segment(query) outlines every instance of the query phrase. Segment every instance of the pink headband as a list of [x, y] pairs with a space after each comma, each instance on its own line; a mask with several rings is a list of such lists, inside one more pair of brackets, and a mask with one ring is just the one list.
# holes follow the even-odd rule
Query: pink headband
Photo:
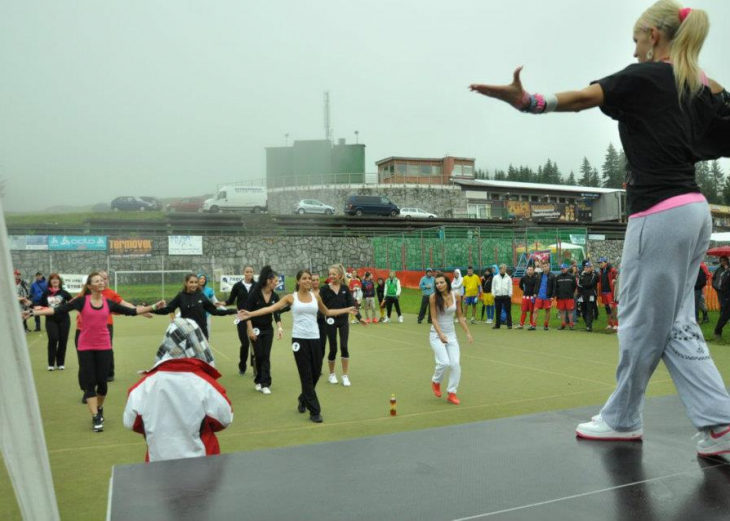
[[679, 17], [680, 23], [684, 22], [684, 21], [692, 10], [691, 8], [684, 8], [679, 11]]

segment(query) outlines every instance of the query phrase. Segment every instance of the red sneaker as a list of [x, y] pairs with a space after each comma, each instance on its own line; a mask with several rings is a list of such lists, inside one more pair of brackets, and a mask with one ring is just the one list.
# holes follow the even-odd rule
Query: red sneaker
[[453, 404], [458, 405], [460, 404], [460, 400], [457, 397], [455, 393], [448, 393], [448, 396], [447, 401]]
[[373, 318], [372, 321], [372, 323], [378, 323], [378, 319], [377, 318]]
[[432, 381], [431, 386], [435, 396], [439, 398], [443, 395], [440, 388], [440, 384]]

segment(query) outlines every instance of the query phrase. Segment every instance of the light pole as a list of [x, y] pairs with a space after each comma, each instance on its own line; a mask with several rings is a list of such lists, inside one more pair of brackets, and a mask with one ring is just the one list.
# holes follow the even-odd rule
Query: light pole
[[360, 131], [356, 130], [354, 132], [356, 139], [356, 144], [359, 144], [359, 132]]
[[289, 133], [285, 133], [284, 138], [285, 136], [285, 146], [288, 146], [288, 143]]

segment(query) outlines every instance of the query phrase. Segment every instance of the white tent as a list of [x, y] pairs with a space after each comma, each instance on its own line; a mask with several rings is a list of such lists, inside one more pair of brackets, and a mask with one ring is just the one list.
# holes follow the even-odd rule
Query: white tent
[[28, 351], [28, 347], [22, 325], [12, 269], [8, 237], [2, 207], [0, 203], [0, 329], [2, 337], [0, 343], [0, 438], [0, 449], [12, 483], [21, 514], [25, 520], [60, 520], [59, 516], [37, 396]]

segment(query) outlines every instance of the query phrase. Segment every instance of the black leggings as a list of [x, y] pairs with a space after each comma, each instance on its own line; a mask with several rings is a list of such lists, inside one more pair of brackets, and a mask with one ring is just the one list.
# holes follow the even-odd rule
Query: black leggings
[[345, 359], [349, 359], [348, 341], [349, 339], [349, 324], [347, 320], [347, 316], [342, 322], [335, 321], [335, 324], [331, 325], [327, 325], [327, 334], [329, 346], [328, 360], [332, 362], [335, 361], [338, 347], [337, 336], [337, 332], [339, 331], [341, 354], [341, 358]]
[[270, 357], [273, 341], [273, 330], [261, 331], [253, 345], [255, 356], [256, 375], [254, 381], [255, 383], [259, 384], [263, 387], [270, 387], [272, 382], [271, 373]]
[[[304, 339], [292, 338], [292, 344], [295, 360], [299, 374], [301, 385], [301, 393], [298, 400], [303, 403], [313, 416], [320, 414], [321, 410], [315, 388], [320, 377], [322, 365], [323, 353], [320, 343], [318, 339]], [[295, 347], [297, 343], [299, 347]]]
[[[78, 346], [81, 330], [76, 329], [74, 343], [75, 341], [75, 348], [76, 346], [79, 365], [78, 376], [78, 381], [80, 389], [85, 392], [86, 390], [86, 386], [84, 382], [84, 375], [82, 370], [80, 354], [78, 350]], [[107, 378], [114, 376], [114, 355], [113, 350], [110, 350], [109, 372]], [[110, 342], [113, 342], [113, 325], [108, 324], [107, 329], [109, 330], [110, 338]]]
[[393, 305], [395, 306], [396, 313], [400, 318], [401, 312], [399, 304], [399, 297], [386, 297], [385, 299], [386, 305], [387, 317], [390, 318]]
[[107, 392], [107, 379], [111, 357], [111, 349], [104, 350], [86, 350], [78, 352], [81, 373], [83, 381], [86, 385], [85, 392], [87, 398], [91, 398], [99, 395], [106, 396]]
[[67, 314], [66, 319], [57, 322], [46, 317], [46, 329], [48, 337], [48, 367], [59, 366], [65, 366], [65, 356], [70, 328], [70, 320]]
[[[247, 322], [242, 321], [237, 324], [238, 335], [240, 340], [239, 361], [238, 365], [240, 373], [245, 373], [247, 366], [247, 362], [249, 355], [250, 340], [248, 336], [247, 327]], [[254, 353], [252, 348], [251, 353], [251, 365], [253, 368], [254, 362]]]

